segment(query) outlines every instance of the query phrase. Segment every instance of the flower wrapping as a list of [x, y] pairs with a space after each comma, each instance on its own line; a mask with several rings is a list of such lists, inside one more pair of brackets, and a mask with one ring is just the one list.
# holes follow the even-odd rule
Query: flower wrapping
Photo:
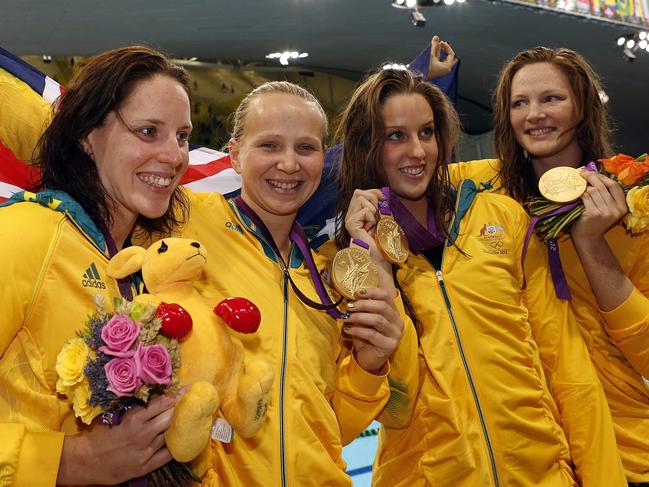
[[[636, 158], [623, 154], [618, 154], [611, 158], [598, 160], [602, 165], [602, 173], [620, 184], [626, 195], [626, 200], [629, 212], [623, 219], [624, 226], [634, 234], [642, 232], [649, 229], [649, 159], [646, 153]], [[538, 198], [529, 201], [526, 205], [535, 225], [534, 229], [538, 237], [545, 241], [556, 238], [561, 235], [568, 232], [573, 223], [579, 218], [584, 211], [584, 206], [581, 200], [567, 204], [559, 204], [551, 202], [544, 198]]]

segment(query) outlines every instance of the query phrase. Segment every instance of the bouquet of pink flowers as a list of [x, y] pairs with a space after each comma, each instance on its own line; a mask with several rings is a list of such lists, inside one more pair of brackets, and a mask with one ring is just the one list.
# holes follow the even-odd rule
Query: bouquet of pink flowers
[[[620, 183], [626, 195], [626, 200], [629, 212], [623, 219], [626, 228], [633, 233], [639, 233], [649, 229], [649, 159], [646, 153], [636, 158], [623, 154], [619, 154], [611, 158], [598, 160], [603, 164], [603, 174]], [[527, 203], [528, 209], [533, 218], [533, 222], [536, 234], [543, 240], [547, 241], [567, 232], [573, 223], [580, 217], [584, 210], [584, 206], [581, 200], [567, 204], [554, 203], [544, 198], [537, 198]]]
[[[166, 305], [162, 304], [158, 307], [141, 303], [116, 299], [113, 313], [107, 313], [102, 301], [98, 299], [96, 313], [88, 318], [85, 328], [63, 346], [57, 357], [56, 366], [58, 377], [56, 388], [57, 392], [66, 396], [78, 418], [85, 424], [91, 424], [99, 415], [103, 424], [118, 424], [123, 413], [132, 407], [146, 404], [151, 395], [175, 392], [180, 384], [177, 374], [180, 364], [180, 353], [177, 339], [165, 334], [163, 327], [164, 315], [160, 312]], [[191, 481], [198, 481], [186, 465], [173, 461], [148, 475], [147, 479], [154, 485], [184, 485]]]

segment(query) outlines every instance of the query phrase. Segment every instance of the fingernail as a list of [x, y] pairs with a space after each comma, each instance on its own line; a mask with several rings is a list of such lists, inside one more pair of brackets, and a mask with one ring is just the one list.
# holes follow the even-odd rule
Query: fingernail
[[356, 307], [356, 303], [351, 301], [347, 303], [347, 307], [348, 309], [352, 309]]
[[343, 324], [343, 330], [344, 332], [348, 332], [350, 330], [352, 325], [350, 324]]
[[367, 290], [365, 288], [361, 288], [360, 290], [359, 288], [358, 294], [363, 295], [367, 294]]
[[597, 168], [596, 164], [592, 161], [591, 160], [584, 168], [584, 170], [590, 172], [597, 172]]

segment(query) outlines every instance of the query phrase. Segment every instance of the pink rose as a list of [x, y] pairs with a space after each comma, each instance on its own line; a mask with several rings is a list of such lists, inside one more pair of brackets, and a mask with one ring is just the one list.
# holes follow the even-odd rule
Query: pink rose
[[131, 320], [128, 316], [120, 315], [114, 315], [103, 327], [101, 333], [101, 338], [107, 347], [100, 347], [100, 351], [109, 355], [124, 357], [134, 355], [128, 351], [140, 334], [140, 326]]
[[113, 358], [104, 367], [105, 373], [109, 383], [107, 390], [112, 392], [118, 396], [130, 396], [142, 385], [139, 375], [139, 369], [136, 358]]
[[165, 346], [159, 344], [148, 346], [139, 346], [134, 359], [138, 362], [139, 377], [145, 384], [156, 384], [167, 385], [171, 384], [172, 366], [170, 356]]

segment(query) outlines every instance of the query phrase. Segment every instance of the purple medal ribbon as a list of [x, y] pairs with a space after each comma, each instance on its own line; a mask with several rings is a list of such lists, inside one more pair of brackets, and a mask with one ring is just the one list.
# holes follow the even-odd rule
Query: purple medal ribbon
[[[118, 287], [122, 298], [129, 300], [133, 300], [133, 295], [132, 288], [133, 282], [131, 276], [124, 277], [126, 278], [117, 279]], [[102, 232], [106, 241], [109, 258], [112, 258], [118, 252], [114, 241], [108, 230], [106, 228], [102, 228]]]
[[[315, 309], [326, 311], [333, 319], [346, 319], [350, 316], [348, 312], [342, 313], [337, 308], [342, 299], [334, 304], [326, 291], [320, 275], [317, 270], [310, 248], [308, 244], [308, 239], [302, 227], [295, 220], [290, 232], [290, 238], [296, 245], [300, 251], [304, 259], [305, 264], [310, 274], [313, 283], [321, 302], [319, 303], [308, 298], [297, 286], [291, 277], [288, 271], [288, 266], [284, 265], [285, 273], [291, 284], [292, 288], [300, 300], [305, 304]], [[239, 195], [234, 200], [236, 207], [244, 214], [259, 228], [267, 242], [281, 261], [281, 254], [268, 229], [261, 219], [247, 204]]]
[[[559, 299], [568, 300], [572, 299], [571, 293], [564, 272], [559, 253], [559, 247], [556, 239], [549, 239], [547, 243], [550, 270], [556, 294]], [[523, 264], [526, 256], [530, 240], [532, 237], [536, 224], [543, 219], [560, 214], [566, 213], [578, 206], [579, 201], [565, 205], [553, 211], [543, 215], [537, 215], [531, 218], [526, 236], [524, 242], [521, 258], [521, 263]], [[523, 283], [523, 288], [526, 287], [525, 277]]]
[[388, 187], [384, 187], [380, 189], [385, 199], [386, 200], [379, 202], [379, 210], [381, 214], [388, 215], [392, 214], [406, 235], [410, 249], [415, 252], [419, 252], [439, 246], [444, 242], [445, 238], [443, 234], [437, 229], [434, 212], [429, 208], [427, 214], [427, 228], [424, 228], [416, 219], [404, 204], [400, 201], [398, 197], [392, 197], [392, 190]]

